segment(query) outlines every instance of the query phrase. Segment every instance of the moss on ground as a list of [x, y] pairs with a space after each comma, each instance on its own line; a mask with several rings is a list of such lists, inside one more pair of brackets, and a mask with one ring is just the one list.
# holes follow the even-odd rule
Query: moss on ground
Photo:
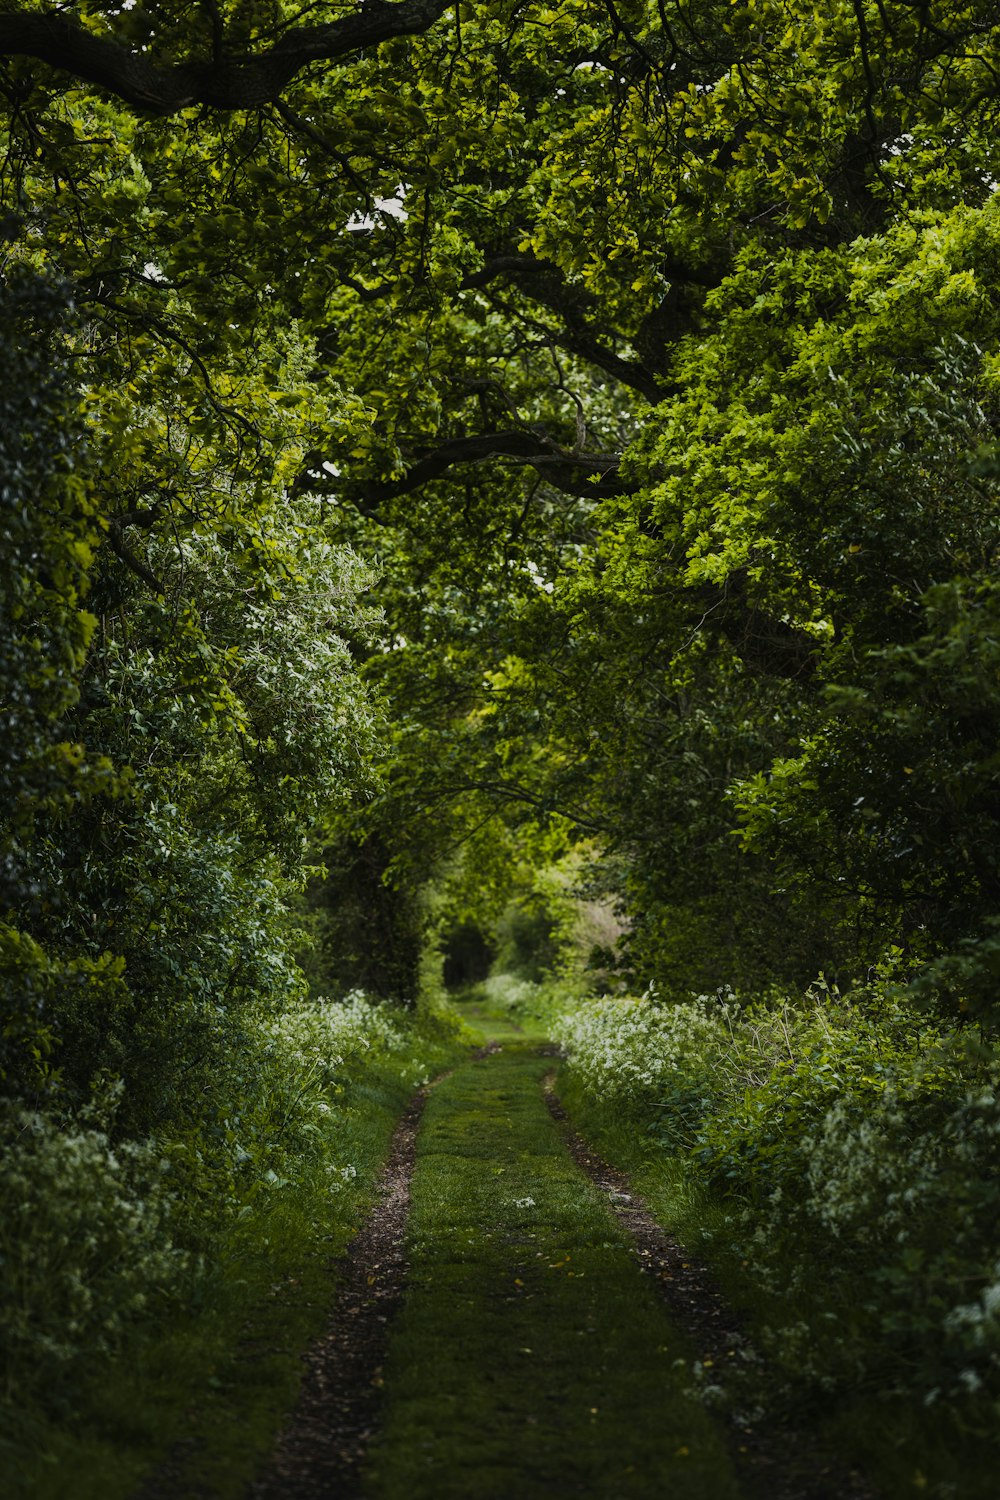
[[721, 1429], [684, 1391], [691, 1355], [630, 1253], [627, 1240], [604, 1199], [573, 1163], [545, 1105], [541, 1085], [552, 1060], [539, 1056], [536, 1040], [507, 1031], [502, 1051], [458, 1069], [431, 1094], [420, 1134], [410, 1222], [411, 1284], [394, 1333], [385, 1373], [386, 1421], [371, 1458], [367, 1491], [376, 1500], [517, 1500], [568, 1495], [605, 1500], [723, 1500], [737, 1493]]

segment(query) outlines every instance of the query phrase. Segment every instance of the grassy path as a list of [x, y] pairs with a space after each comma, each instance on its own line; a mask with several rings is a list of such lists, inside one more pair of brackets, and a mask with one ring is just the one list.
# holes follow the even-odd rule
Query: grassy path
[[570, 1496], [601, 1500], [725, 1500], [738, 1494], [721, 1429], [684, 1392], [690, 1355], [632, 1256], [626, 1236], [601, 1194], [574, 1164], [544, 1102], [540, 1083], [551, 1066], [531, 1039], [510, 1036], [499, 1052], [461, 1066], [431, 1094], [418, 1141], [409, 1232], [410, 1278], [405, 1304], [394, 1326], [384, 1376], [386, 1398], [382, 1431], [370, 1454], [366, 1494], [376, 1500], [552, 1500]]

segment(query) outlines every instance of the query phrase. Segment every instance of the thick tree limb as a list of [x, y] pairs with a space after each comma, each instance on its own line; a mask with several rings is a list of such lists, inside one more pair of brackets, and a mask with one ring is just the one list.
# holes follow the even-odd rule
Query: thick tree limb
[[0, 13], [0, 56], [36, 58], [77, 79], [104, 88], [135, 109], [162, 117], [199, 105], [222, 111], [256, 108], [277, 100], [291, 79], [308, 63], [329, 62], [398, 36], [419, 34], [429, 29], [449, 7], [450, 0], [366, 0], [355, 14], [324, 25], [296, 27], [272, 46], [256, 54], [225, 56], [224, 39], [216, 36], [211, 60], [163, 63], [108, 36], [95, 35], [67, 15], [18, 12]]
[[482, 268], [463, 279], [460, 290], [485, 288], [502, 276], [527, 297], [557, 315], [561, 326], [552, 332], [553, 341], [646, 397], [654, 406], [666, 398], [672, 389], [667, 375], [672, 347], [692, 326], [699, 303], [698, 294], [719, 285], [725, 270], [722, 265], [704, 266], [663, 258], [660, 269], [672, 285], [667, 293], [647, 315], [629, 341], [641, 358], [626, 358], [613, 347], [623, 335], [596, 322], [600, 304], [584, 287], [568, 282], [559, 268], [530, 254], [503, 252], [486, 257]]
[[552, 439], [527, 430], [511, 430], [450, 439], [418, 459], [404, 476], [395, 481], [365, 484], [362, 508], [368, 510], [443, 476], [453, 466], [503, 458], [534, 467], [548, 484], [566, 493], [603, 498], [633, 492], [638, 486], [622, 477], [619, 455], [579, 453], [562, 447]]
[[111, 520], [107, 535], [108, 545], [125, 567], [145, 582], [156, 595], [166, 596], [166, 586], [128, 544], [125, 538], [126, 518], [116, 517]]
[[[667, 393], [665, 386], [653, 368], [619, 354], [606, 340], [616, 338], [612, 332], [594, 327], [591, 320], [596, 304], [586, 289], [568, 283], [559, 269], [528, 255], [501, 254], [487, 259], [482, 270], [467, 277], [462, 289], [485, 287], [494, 279], [504, 277], [525, 296], [556, 315], [560, 328], [544, 330], [558, 346], [596, 366], [629, 388], [637, 391], [653, 404], [661, 402]], [[497, 306], [506, 306], [496, 298]]]
[[[530, 254], [502, 251], [486, 255], [482, 268], [466, 275], [458, 285], [458, 292], [485, 291], [494, 304], [522, 323], [526, 321], [555, 345], [595, 366], [628, 388], [637, 391], [653, 404], [659, 404], [671, 391], [664, 375], [665, 357], [674, 341], [690, 327], [691, 309], [684, 305], [686, 288], [717, 286], [721, 275], [676, 264], [665, 269], [677, 278], [678, 291], [664, 299], [639, 330], [645, 361], [618, 354], [614, 345], [623, 341], [620, 332], [595, 322], [598, 303], [584, 288], [569, 283], [559, 268]], [[523, 310], [512, 307], [489, 289], [500, 280], [557, 317], [559, 326], [554, 327], [526, 318]], [[344, 280], [365, 303], [391, 298], [397, 288], [390, 279], [370, 287], [344, 276]]]
[[[555, 346], [581, 358], [656, 405], [665, 399], [673, 389], [665, 375], [669, 353], [677, 339], [690, 329], [695, 309], [692, 288], [703, 290], [719, 285], [723, 270], [665, 262], [662, 269], [676, 284], [645, 318], [631, 342], [643, 355], [643, 360], [619, 355], [614, 345], [623, 341], [622, 333], [594, 321], [598, 303], [584, 288], [569, 284], [558, 267], [530, 254], [503, 251], [487, 254], [481, 267], [465, 276], [457, 286], [457, 292], [485, 291], [495, 305], [521, 323], [525, 322]], [[511, 305], [489, 290], [500, 280], [554, 314], [560, 323], [554, 327], [525, 316], [524, 310]], [[397, 293], [397, 285], [391, 278], [369, 286], [342, 272], [341, 279], [363, 302], [372, 303], [389, 299]], [[318, 137], [308, 122], [299, 121], [279, 104], [278, 110], [313, 139]], [[329, 141], [322, 141], [325, 149], [343, 165], [343, 159]], [[357, 232], [367, 234], [373, 232], [367, 228]]]

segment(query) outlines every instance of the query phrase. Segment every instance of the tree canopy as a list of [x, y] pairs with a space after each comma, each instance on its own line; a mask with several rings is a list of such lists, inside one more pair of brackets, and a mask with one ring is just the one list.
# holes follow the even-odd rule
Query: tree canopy
[[886, 961], [938, 999], [986, 1015], [997, 962], [997, 486], [999, 26], [988, 4], [839, 0], [826, 6], [577, 0], [560, 3], [85, 3], [2, 8], [3, 498], [4, 1070], [17, 1087], [86, 1089], [97, 1068], [126, 1074], [137, 1117], [178, 1109], [250, 1007], [298, 984], [290, 894], [325, 848], [342, 917], [363, 886], [392, 960], [384, 986], [411, 990], [420, 940], [419, 885], [444, 880], [457, 914], [498, 901], [517, 863], [574, 849], [629, 916], [627, 965], [685, 988], [861, 976]]

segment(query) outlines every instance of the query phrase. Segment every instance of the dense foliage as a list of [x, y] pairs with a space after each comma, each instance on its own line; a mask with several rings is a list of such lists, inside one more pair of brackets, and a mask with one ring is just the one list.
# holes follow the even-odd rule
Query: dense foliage
[[[1000, 974], [1000, 691], [997, 587], [1000, 339], [997, 99], [1000, 27], [986, 0], [834, 0], [822, 8], [776, 0], [336, 3], [12, 2], [0, 8], [0, 988], [0, 1069], [14, 1154], [54, 1181], [70, 1148], [97, 1184], [120, 1141], [154, 1229], [169, 1197], [143, 1141], [173, 1141], [201, 1163], [243, 1110], [268, 1118], [274, 1027], [312, 991], [341, 997], [356, 985], [410, 1004], [441, 955], [470, 978], [495, 957], [529, 981], [569, 966], [569, 888], [621, 922], [589, 945], [604, 980], [654, 977], [664, 991], [803, 989], [822, 971], [849, 993], [878, 970], [909, 991], [844, 1027], [897, 1026], [895, 1005], [992, 1042]], [[955, 1091], [927, 1127], [947, 1142], [972, 1129]], [[890, 1136], [898, 1127], [882, 1083], [866, 1100]], [[194, 1196], [229, 1192], [227, 1168], [207, 1166]], [[980, 1261], [965, 1304], [987, 1295]]]
[[[952, 1407], [966, 1436], [993, 1440], [1000, 1355], [996, 1242], [997, 1188], [994, 1161], [1000, 1122], [997, 1059], [956, 1046], [953, 1036], [875, 990], [848, 1002], [825, 987], [814, 992], [810, 1004], [740, 1004], [734, 995], [697, 996], [668, 1006], [651, 993], [638, 1000], [607, 999], [564, 1013], [555, 1029], [569, 1052], [572, 1080], [590, 1102], [681, 1157], [686, 1191], [709, 1192], [727, 1209], [714, 1231], [723, 1254], [751, 1273], [756, 1295], [767, 1304], [758, 1342], [780, 1366], [788, 1391], [842, 1401], [860, 1393], [884, 1404], [903, 1395], [933, 1422], [937, 1408]], [[712, 1397], [742, 1403], [753, 1399], [752, 1386], [731, 1373], [702, 1371]], [[970, 1495], [977, 1463], [969, 1454]]]
[[[50, 386], [67, 358], [74, 378], [45, 421], [81, 433], [55, 547], [76, 548], [63, 595], [156, 641], [168, 613], [175, 658], [139, 695], [186, 694], [197, 737], [257, 748], [246, 791], [291, 774], [285, 828], [268, 793], [242, 819], [285, 850], [321, 762], [328, 805], [367, 756], [353, 729], [333, 742], [281, 716], [279, 684], [229, 655], [280, 615], [290, 636], [259, 649], [309, 654], [313, 681], [333, 679], [317, 641], [333, 630], [363, 657], [365, 625], [351, 610], [346, 546], [381, 560], [386, 633], [366, 669], [395, 726], [380, 795], [364, 816], [325, 833], [332, 864], [380, 889], [425, 879], [462, 849], [469, 890], [496, 883], [496, 843], [552, 854], [581, 836], [599, 836], [602, 881], [633, 913], [631, 964], [677, 980], [808, 981], [819, 968], [857, 979], [892, 944], [911, 970], [948, 955], [966, 977], [967, 1004], [988, 1008], [995, 890], [994, 640], [996, 255], [990, 16], [975, 6], [786, 6], [614, 7], [574, 0], [558, 8], [401, 6], [345, 19], [335, 6], [183, 9], [66, 7], [42, 37], [30, 6], [5, 12], [7, 268], [66, 301], [67, 350], [30, 377]], [[385, 902], [400, 963], [384, 985], [398, 993], [415, 970], [421, 909]], [[131, 757], [108, 730], [70, 735], [116, 775]], [[68, 682], [89, 624], [52, 621]], [[149, 731], [180, 761], [185, 729], [153, 719]], [[104, 625], [86, 671], [122, 646]], [[327, 723], [367, 715], [343, 698]], [[243, 579], [261, 613], [236, 610]]]

